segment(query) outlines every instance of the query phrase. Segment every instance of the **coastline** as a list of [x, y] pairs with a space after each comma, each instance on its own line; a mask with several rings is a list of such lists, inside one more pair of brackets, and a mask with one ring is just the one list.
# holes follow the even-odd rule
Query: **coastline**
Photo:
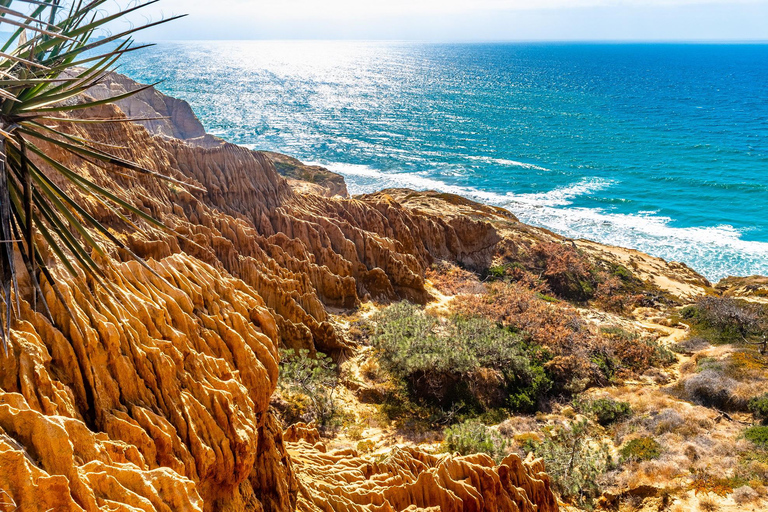
[[[125, 72], [147, 83], [163, 78], [158, 72], [166, 68], [173, 78], [160, 89], [190, 102], [210, 133], [249, 148], [277, 151], [345, 174], [352, 193], [371, 193], [382, 188], [441, 190], [510, 209], [526, 223], [542, 226], [572, 238], [585, 238], [612, 245], [635, 248], [672, 261], [683, 261], [714, 282], [729, 275], [768, 274], [768, 235], [758, 205], [764, 203], [768, 190], [760, 177], [767, 162], [761, 123], [762, 106], [749, 107], [752, 98], [761, 96], [759, 81], [746, 80], [748, 76], [763, 76], [765, 68], [754, 54], [721, 48], [705, 51], [687, 47], [664, 53], [657, 48], [595, 47], [516, 48], [438, 47], [339, 44], [325, 45], [246, 42], [201, 44], [180, 48], [161, 45], [151, 56], [163, 64], [151, 67], [128, 59]], [[208, 73], [199, 55], [227, 49], [245, 57], [222, 62], [231, 74]], [[183, 55], [191, 69], [207, 74], [205, 82], [179, 68], [170, 55]], [[692, 76], [678, 77], [677, 62], [688, 62]], [[420, 82], [417, 69], [429, 70], [430, 81]], [[733, 66], [745, 62], [744, 74]]]
[[[169, 116], [169, 121], [139, 123], [155, 134], [167, 137], [174, 136], [193, 145], [205, 148], [218, 147], [228, 143], [223, 139], [206, 133], [205, 129], [186, 101], [170, 97], [153, 88], [131, 99], [116, 103], [127, 112], [144, 115], [153, 112]], [[385, 185], [363, 191], [350, 186], [343, 172], [336, 172], [318, 162], [303, 162], [292, 156], [270, 151], [262, 151], [248, 147], [252, 151], [265, 155], [273, 161], [277, 172], [287, 178], [292, 188], [300, 193], [310, 193], [330, 197], [337, 195], [344, 197], [354, 197], [382, 193], [389, 187]], [[762, 283], [762, 274], [742, 275], [726, 275], [712, 282], [684, 261], [668, 260], [662, 257], [651, 255], [641, 249], [620, 244], [602, 242], [586, 237], [570, 237], [550, 228], [532, 223], [531, 227], [552, 233], [565, 240], [574, 240], [587, 247], [592, 247], [594, 252], [600, 252], [600, 246], [622, 261], [631, 259], [626, 255], [638, 254], [694, 273], [706, 282], [701, 289], [719, 289], [735, 292], [728, 284], [737, 281], [741, 283], [742, 295], [750, 295], [743, 292], [755, 283]], [[497, 194], [473, 193], [473, 189], [462, 187], [441, 186], [441, 183], [416, 177], [416, 183], [426, 186], [413, 191], [429, 194], [437, 192], [458, 195], [491, 207], [501, 207], [514, 216], [514, 211], [496, 203]], [[545, 204], [563, 204], [570, 194], [579, 192], [584, 185], [577, 185], [575, 190], [564, 192], [557, 190], [546, 199]], [[352, 169], [355, 174], [382, 180], [388, 177], [382, 173], [363, 166], [345, 166], [346, 170]], [[115, 84], [109, 84], [109, 88], [119, 87], [123, 91], [136, 82], [123, 75], [114, 74]], [[94, 94], [98, 97], [105, 97], [106, 89], [99, 88]], [[661, 267], [657, 264], [647, 264], [652, 269]], [[429, 185], [438, 185], [439, 190], [430, 189]], [[568, 215], [568, 210], [563, 210], [563, 215]], [[691, 289], [684, 293], [691, 296]], [[516, 162], [515, 165], [531, 165]]]

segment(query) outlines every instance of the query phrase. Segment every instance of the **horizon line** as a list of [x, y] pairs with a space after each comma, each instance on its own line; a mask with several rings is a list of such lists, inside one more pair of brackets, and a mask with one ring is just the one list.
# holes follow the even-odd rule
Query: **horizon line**
[[270, 38], [241, 38], [237, 39], [217, 38], [185, 39], [160, 39], [148, 38], [147, 41], [152, 40], [158, 42], [378, 42], [441, 44], [531, 44], [614, 44], [618, 45], [625, 44], [707, 44], [730, 45], [735, 44], [768, 45], [768, 39], [625, 39], [490, 39], [437, 39], [433, 40], [421, 39], [392, 39], [388, 38], [372, 39], [343, 38], [339, 39], [327, 38], [309, 38], [305, 39], [297, 38], [274, 39]]

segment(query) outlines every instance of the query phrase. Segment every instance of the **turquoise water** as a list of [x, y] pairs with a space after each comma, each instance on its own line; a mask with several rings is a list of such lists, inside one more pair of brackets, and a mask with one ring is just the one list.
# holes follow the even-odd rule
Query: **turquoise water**
[[713, 280], [729, 275], [768, 274], [768, 68], [768, 45], [441, 44], [333, 42], [193, 42], [162, 44], [139, 55], [129, 55], [120, 71], [142, 82], [166, 79], [159, 89], [189, 102], [209, 132], [247, 147], [283, 152], [344, 174], [353, 194], [395, 186], [449, 191], [508, 208], [522, 220], [567, 235], [635, 248], [672, 260], [683, 261]]

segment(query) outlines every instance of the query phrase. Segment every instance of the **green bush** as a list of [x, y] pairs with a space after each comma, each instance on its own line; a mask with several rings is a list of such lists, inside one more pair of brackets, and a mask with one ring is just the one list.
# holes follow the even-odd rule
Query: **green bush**
[[648, 437], [640, 437], [630, 441], [619, 450], [623, 461], [642, 461], [655, 459], [661, 456], [662, 447], [655, 439]]
[[745, 430], [744, 435], [745, 438], [761, 448], [768, 448], [768, 426], [754, 426]]
[[768, 392], [760, 396], [752, 398], [748, 403], [748, 407], [756, 419], [761, 420], [764, 424], [768, 424]]
[[338, 384], [338, 378], [335, 366], [329, 357], [321, 353], [317, 353], [315, 357], [311, 357], [308, 350], [304, 349], [297, 353], [293, 350], [281, 350], [279, 385], [284, 402], [281, 407], [284, 420], [289, 424], [299, 422], [316, 422], [319, 427], [324, 428], [328, 427], [336, 414], [337, 410], [334, 394]]
[[486, 319], [455, 317], [446, 322], [426, 314], [418, 307], [405, 303], [399, 303], [383, 310], [376, 319], [377, 326], [372, 340], [382, 368], [402, 384], [413, 401], [435, 406], [444, 411], [460, 409], [466, 414], [475, 415], [493, 408], [506, 407], [515, 411], [535, 411], [539, 402], [551, 388], [551, 380], [542, 366], [549, 356], [541, 348], [525, 343], [522, 337]]
[[504, 457], [507, 444], [505, 440], [497, 432], [478, 421], [474, 420], [470, 420], [447, 428], [444, 433], [444, 444], [446, 451], [453, 452], [457, 452], [462, 455], [467, 455], [479, 453], [486, 453], [498, 462]]
[[629, 418], [632, 414], [631, 408], [629, 403], [615, 400], [608, 398], [601, 398], [597, 399], [584, 401], [579, 401], [575, 404], [577, 409], [584, 414], [589, 414], [594, 416], [597, 422], [601, 425], [606, 426], [626, 418]]
[[566, 500], [572, 501], [582, 506], [591, 505], [591, 500], [602, 493], [597, 480], [605, 472], [613, 467], [610, 445], [590, 433], [588, 420], [556, 426], [550, 429], [542, 442], [529, 442], [526, 448], [545, 461], [547, 474], [550, 476], [553, 488]]
[[497, 265], [499, 266], [494, 266], [487, 269], [486, 273], [486, 277], [490, 279], [497, 280], [503, 279], [506, 275], [507, 267], [503, 265]]
[[724, 343], [737, 343], [762, 338], [768, 328], [768, 309], [764, 306], [726, 297], [704, 297], [694, 305], [683, 308], [680, 312], [681, 318], [691, 325], [692, 333], [713, 342]]

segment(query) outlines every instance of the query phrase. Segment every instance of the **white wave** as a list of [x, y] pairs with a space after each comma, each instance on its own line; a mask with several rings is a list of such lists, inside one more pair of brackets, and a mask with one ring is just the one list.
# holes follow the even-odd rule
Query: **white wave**
[[577, 197], [590, 194], [604, 189], [610, 187], [614, 181], [597, 178], [584, 178], [578, 182], [569, 186], [556, 188], [548, 192], [540, 193], [518, 194], [506, 194], [510, 197], [510, 201], [535, 206], [566, 206], [572, 204], [571, 200]]
[[465, 159], [484, 163], [493, 164], [504, 166], [515, 167], [545, 171], [549, 171], [549, 169], [543, 167], [528, 163], [516, 161], [514, 160], [497, 158], [484, 156], [464, 156]]
[[570, 238], [585, 238], [612, 245], [632, 248], [673, 261], [683, 261], [713, 281], [731, 275], [768, 274], [768, 243], [742, 239], [743, 232], [729, 225], [677, 228], [671, 218], [658, 215], [656, 211], [645, 211], [632, 214], [615, 213], [599, 208], [583, 208], [571, 207], [573, 199], [603, 190], [611, 186], [614, 182], [597, 178], [585, 178], [566, 187], [559, 187], [546, 192], [525, 194], [491, 192], [472, 187], [452, 185], [420, 173], [386, 173], [363, 165], [326, 163], [320, 164], [345, 176], [351, 193], [356, 194], [373, 192], [383, 188], [398, 187], [438, 191], [457, 194], [486, 203], [504, 207], [516, 215], [522, 222], [545, 227]]
[[517, 194], [511, 193], [498, 193], [465, 186], [451, 185], [422, 173], [387, 173], [377, 170], [365, 165], [337, 163], [328, 164], [322, 163], [314, 163], [310, 165], [321, 165], [348, 178], [353, 177], [362, 178], [366, 180], [348, 180], [348, 185], [352, 193], [369, 193], [385, 188], [395, 188], [400, 187], [421, 190], [435, 190], [464, 196], [476, 199], [489, 204], [500, 205], [515, 202], [537, 207], [550, 206], [563, 206], [571, 204], [571, 200], [579, 196], [589, 194], [608, 187], [614, 182], [597, 178], [583, 179], [577, 183], [570, 186], [557, 188], [548, 192], [540, 193]]

